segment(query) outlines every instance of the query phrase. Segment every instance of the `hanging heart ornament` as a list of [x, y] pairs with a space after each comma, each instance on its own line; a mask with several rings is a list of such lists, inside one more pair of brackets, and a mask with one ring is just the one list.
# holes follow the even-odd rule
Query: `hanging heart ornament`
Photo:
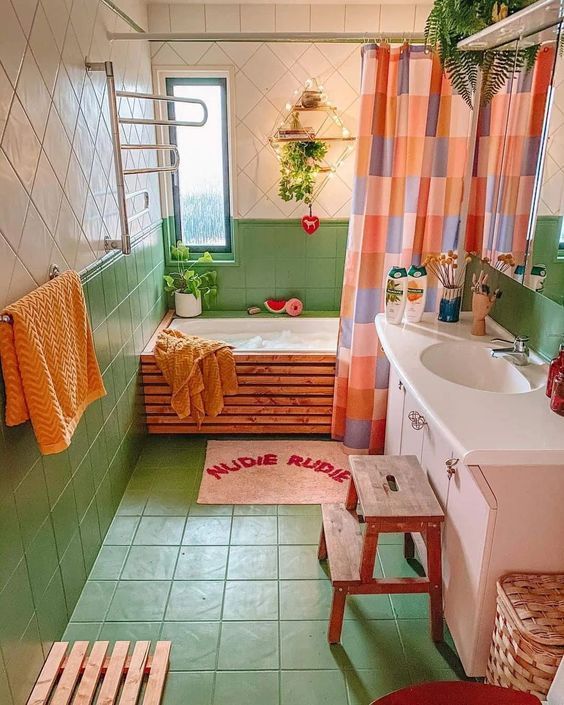
[[320, 225], [320, 221], [317, 216], [309, 215], [304, 215], [301, 220], [302, 227], [307, 234], [311, 235], [316, 232]]

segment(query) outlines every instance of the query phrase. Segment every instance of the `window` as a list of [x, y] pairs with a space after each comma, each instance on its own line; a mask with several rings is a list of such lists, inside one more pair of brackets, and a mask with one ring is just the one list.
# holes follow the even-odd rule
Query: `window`
[[[202, 99], [208, 107], [208, 119], [205, 125], [199, 128], [183, 127], [170, 127], [170, 141], [178, 147], [180, 157], [180, 166], [177, 172], [172, 174], [172, 194], [177, 240], [181, 240], [194, 251], [231, 252], [231, 246], [227, 94], [227, 79], [216, 77], [177, 77], [165, 79], [167, 94], [182, 97]], [[169, 103], [169, 118], [180, 120], [201, 120], [201, 108], [197, 105]]]

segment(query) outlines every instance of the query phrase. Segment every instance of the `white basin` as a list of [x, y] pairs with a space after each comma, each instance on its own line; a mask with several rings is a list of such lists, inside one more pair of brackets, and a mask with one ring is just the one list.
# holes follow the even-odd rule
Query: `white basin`
[[431, 372], [447, 381], [477, 390], [506, 394], [512, 394], [530, 392], [532, 388], [528, 380], [515, 365], [502, 357], [492, 357], [490, 348], [466, 342], [442, 342], [431, 345], [420, 353], [421, 363]]

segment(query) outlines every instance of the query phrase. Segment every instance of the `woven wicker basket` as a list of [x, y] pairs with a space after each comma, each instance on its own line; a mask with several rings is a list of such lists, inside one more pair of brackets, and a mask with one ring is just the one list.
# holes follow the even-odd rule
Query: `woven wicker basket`
[[486, 673], [486, 682], [531, 693], [544, 700], [564, 653], [564, 574], [512, 574], [502, 577], [498, 582], [497, 612], [492, 643]]

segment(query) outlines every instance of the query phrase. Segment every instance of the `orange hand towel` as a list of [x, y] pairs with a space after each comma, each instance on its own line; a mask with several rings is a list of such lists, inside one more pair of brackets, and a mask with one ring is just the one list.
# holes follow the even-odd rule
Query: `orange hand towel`
[[87, 404], [106, 394], [96, 357], [80, 279], [76, 272], [67, 271], [5, 308], [4, 313], [12, 316], [13, 324], [0, 323], [0, 353], [6, 392], [6, 424], [12, 427], [31, 419], [40, 450], [44, 455], [61, 452], [68, 447], [75, 429]]
[[156, 362], [172, 391], [171, 405], [181, 419], [191, 415], [194, 421], [200, 426], [205, 416], [217, 416], [224, 409], [224, 395], [232, 395], [238, 393], [238, 387], [234, 356], [228, 345], [224, 342], [207, 340], [194, 336], [188, 336], [175, 329], [165, 329], [157, 338], [154, 353]]

